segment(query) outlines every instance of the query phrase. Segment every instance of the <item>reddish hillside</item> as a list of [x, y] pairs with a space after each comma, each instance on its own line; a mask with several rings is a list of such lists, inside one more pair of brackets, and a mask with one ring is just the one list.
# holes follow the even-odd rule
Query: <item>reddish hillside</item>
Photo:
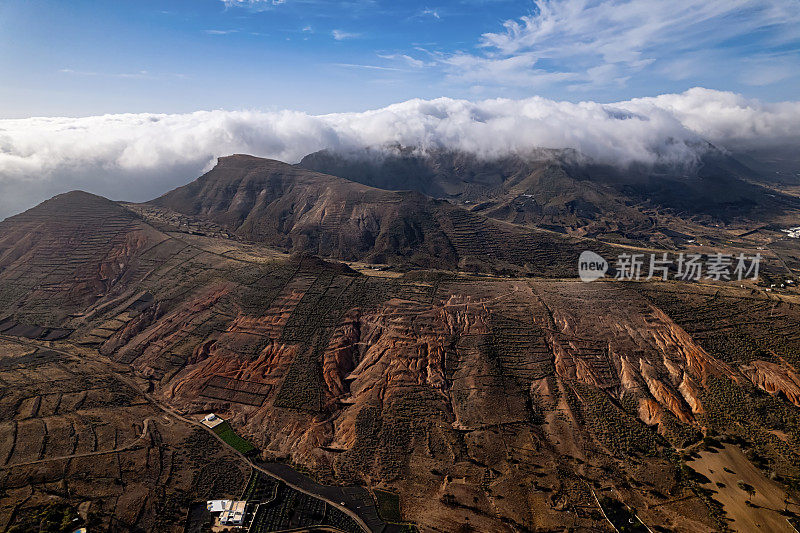
[[128, 287], [144, 275], [145, 267], [137, 259], [141, 252], [164, 238], [128, 210], [107, 199], [80, 191], [73, 191], [55, 197], [29, 210], [0, 222], [0, 308], [24, 322], [42, 326], [59, 325], [71, 314], [84, 312], [100, 299], [122, 287]]

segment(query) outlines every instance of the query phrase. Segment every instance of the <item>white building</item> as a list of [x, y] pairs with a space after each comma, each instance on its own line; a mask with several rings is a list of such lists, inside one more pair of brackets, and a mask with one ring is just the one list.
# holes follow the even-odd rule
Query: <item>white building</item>
[[246, 501], [220, 500], [209, 500], [207, 503], [207, 509], [212, 513], [220, 513], [219, 520], [221, 525], [241, 526], [243, 524], [246, 508]]
[[793, 238], [800, 238], [800, 226], [796, 227], [795, 227], [787, 229], [781, 230], [786, 233], [788, 237]]
[[222, 423], [224, 420], [213, 413], [209, 413], [202, 421], [202, 424], [209, 428], [213, 428]]

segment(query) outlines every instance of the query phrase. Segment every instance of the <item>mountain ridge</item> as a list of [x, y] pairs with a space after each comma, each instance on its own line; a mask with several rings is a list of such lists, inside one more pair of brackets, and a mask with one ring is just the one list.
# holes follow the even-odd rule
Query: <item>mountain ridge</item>
[[589, 236], [617, 242], [645, 243], [669, 240], [662, 233], [653, 239], [663, 225], [668, 231], [682, 230], [662, 223], [663, 218], [678, 217], [685, 226], [701, 220], [703, 225], [733, 224], [749, 221], [775, 222], [800, 214], [800, 204], [796, 197], [779, 193], [763, 185], [769, 181], [725, 152], [710, 146], [693, 166], [658, 166], [632, 165], [626, 168], [597, 164], [571, 151], [541, 151], [529, 157], [511, 156], [483, 159], [470, 154], [437, 150], [425, 152], [399, 148], [382, 152], [356, 151], [349, 152], [319, 151], [305, 157], [297, 166], [337, 175], [390, 190], [410, 187], [432, 196], [446, 198], [463, 207], [492, 218], [529, 226], [553, 229], [576, 236]]
[[[216, 167], [197, 180], [152, 201], [150, 205], [168, 208], [189, 215], [203, 217], [225, 226], [241, 238], [262, 242], [291, 251], [303, 251], [335, 259], [434, 268], [463, 268], [468, 270], [491, 264], [495, 270], [512, 270], [545, 273], [549, 266], [558, 268], [558, 275], [565, 275], [580, 252], [580, 240], [530, 228], [526, 229], [502, 223], [412, 190], [392, 191], [367, 186], [344, 178], [318, 173], [271, 160], [238, 156], [233, 159], [222, 158]], [[507, 247], [496, 246], [496, 235], [508, 235]], [[535, 266], [538, 256], [545, 258], [544, 265]]]
[[[758, 226], [737, 242], [744, 250], [759, 245], [765, 257], [760, 279], [726, 282], [578, 280], [577, 254], [588, 247], [609, 259], [620, 252], [655, 253], [665, 249], [613, 245], [482, 216], [487, 207], [469, 209], [413, 191], [387, 191], [274, 161], [241, 155], [228, 158], [199, 179], [146, 204], [123, 204], [78, 191], [62, 194], [0, 224], [0, 372], [1, 452], [7, 490], [0, 502], [28, 512], [53, 501], [90, 504], [105, 525], [120, 523], [158, 531], [179, 531], [193, 501], [240, 496], [234, 470], [176, 420], [150, 414], [153, 400], [197, 422], [213, 411], [256, 447], [260, 461], [299, 465], [322, 483], [394, 491], [404, 517], [422, 529], [457, 532], [464, 522], [483, 532], [606, 528], [591, 491], [603, 496], [604, 509], [633, 507], [643, 523], [694, 533], [723, 528], [727, 523], [707, 483], [688, 466], [696, 454], [722, 446], [751, 466], [734, 474], [768, 494], [750, 514], [774, 528], [787, 522], [776, 510], [800, 476], [799, 312], [795, 288], [769, 288], [770, 276], [790, 277], [792, 241], [778, 231], [780, 248], [771, 249], [774, 231]], [[64, 446], [88, 446], [83, 434], [94, 434], [104, 458], [126, 464], [121, 487], [104, 461], [92, 460], [75, 469], [43, 469], [41, 462], [65, 456]], [[514, 197], [579, 181], [545, 165], [507, 185]], [[729, 228], [716, 229], [720, 244], [685, 242], [680, 249], [708, 254], [733, 246]], [[151, 435], [136, 448], [113, 451], [118, 434]], [[134, 490], [143, 497], [131, 502], [118, 497]], [[115, 375], [134, 388], [120, 394]], [[70, 493], [54, 493], [55, 482], [69, 485]], [[141, 453], [139, 463], [114, 454]], [[82, 377], [88, 372], [108, 380], [100, 383]]]

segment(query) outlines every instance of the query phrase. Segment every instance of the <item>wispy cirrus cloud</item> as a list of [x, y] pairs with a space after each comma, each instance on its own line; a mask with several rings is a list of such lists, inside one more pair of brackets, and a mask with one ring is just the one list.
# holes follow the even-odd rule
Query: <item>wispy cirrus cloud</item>
[[800, 73], [800, 5], [793, 0], [536, 0], [530, 14], [504, 22], [502, 31], [482, 34], [473, 50], [459, 51], [425, 50], [417, 51], [429, 56], [452, 77], [472, 82], [535, 87], [557, 83], [574, 90], [627, 85], [629, 78], [645, 73], [673, 72], [673, 78], [679, 76], [679, 68], [694, 70], [732, 68], [736, 76], [750, 77], [748, 84], [768, 84]]
[[428, 61], [428, 62], [410, 56], [406, 54], [377, 54], [380, 58], [394, 61], [398, 61], [404, 63], [408, 66], [419, 69], [428, 66], [432, 66], [436, 63]]
[[254, 7], [275, 6], [280, 5], [286, 3], [286, 0], [222, 0], [220, 1], [229, 7]]
[[338, 29], [333, 29], [331, 34], [335, 40], [340, 41], [344, 40], [357, 38], [361, 37], [361, 33], [350, 32]]
[[373, 70], [388, 71], [402, 71], [402, 69], [391, 67], [377, 65], [363, 64], [341, 63], [335, 63], [332, 65], [344, 68], [361, 69]]
[[[321, 11], [325, 8], [331, 8], [336, 9], [345, 8], [350, 11], [376, 7], [377, 0], [219, 0], [227, 7], [249, 8], [257, 11], [271, 9], [277, 6], [289, 5], [313, 8]], [[348, 11], [340, 11], [339, 15], [345, 15]]]
[[152, 73], [146, 70], [142, 70], [134, 72], [108, 73], [105, 73], [93, 71], [77, 70], [69, 68], [61, 68], [58, 72], [62, 74], [78, 76], [94, 76], [111, 78], [134, 79], [152, 79], [169, 77], [180, 78], [186, 77], [182, 74], [175, 73], [169, 74], [160, 74]]

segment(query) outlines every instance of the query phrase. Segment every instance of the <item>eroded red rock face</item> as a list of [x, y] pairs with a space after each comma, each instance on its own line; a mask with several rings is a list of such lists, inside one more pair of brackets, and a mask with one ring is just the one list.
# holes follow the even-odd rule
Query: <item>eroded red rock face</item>
[[754, 384], [763, 390], [771, 394], [781, 394], [789, 401], [795, 405], [800, 406], [800, 374], [787, 363], [779, 364], [767, 361], [757, 360], [747, 365], [742, 365], [740, 368], [743, 374], [749, 378]]
[[[311, 327], [302, 341], [297, 335], [298, 313], [314, 313], [304, 303], [325, 291], [352, 283], [346, 276], [330, 276], [322, 289], [318, 277], [303, 273], [287, 280], [262, 313], [255, 315], [238, 308], [222, 285], [198, 291], [187, 303], [162, 315], [115, 353], [141, 353], [130, 363], [144, 375], [161, 376], [159, 395], [186, 412], [216, 411], [226, 415], [271, 458], [288, 458], [323, 475], [366, 484], [389, 483], [408, 491], [408, 511], [424, 524], [427, 512], [435, 507], [437, 517], [448, 516], [441, 509], [441, 498], [471, 502], [470, 517], [489, 528], [499, 527], [485, 516], [500, 508], [520, 524], [550, 524], [558, 521], [549, 492], [522, 490], [513, 479], [550, 484], [550, 491], [566, 490], [563, 484], [518, 464], [558, 464], [564, 454], [586, 461], [606, 445], [589, 437], [585, 391], [578, 384], [598, 390], [618, 403], [632, 397], [637, 418], [647, 424], [660, 426], [666, 412], [684, 424], [699, 425], [696, 416], [704, 411], [700, 395], [708, 376], [737, 376], [736, 372], [704, 351], [685, 331], [638, 293], [612, 283], [441, 280], [396, 283], [383, 301], [330, 312], [339, 316], [329, 327]], [[193, 348], [184, 368], [165, 376], [159, 367], [164, 353], [192, 338]], [[222, 306], [230, 310], [224, 325], [201, 339], [195, 336], [207, 313]], [[496, 490], [505, 490], [515, 502], [512, 509], [480, 488], [487, 471]], [[670, 468], [653, 458], [650, 468]]]
[[611, 284], [540, 283], [534, 286], [551, 313], [555, 331], [549, 334], [557, 372], [563, 378], [576, 380], [610, 391], [621, 399], [627, 392], [637, 398], [641, 420], [649, 424], [660, 422], [660, 411], [666, 409], [683, 423], [693, 423], [695, 414], [703, 412], [699, 392], [709, 376], [733, 377], [734, 373], [728, 366], [712, 357], [669, 317], [637, 293]]
[[[258, 246], [214, 238], [158, 231], [112, 203], [89, 198], [86, 210], [61, 232], [51, 217], [72, 204], [70, 197], [11, 221], [0, 243], [0, 294], [15, 313], [76, 330], [69, 342], [94, 350], [132, 371], [154, 395], [190, 417], [216, 411], [261, 449], [264, 460], [291, 460], [324, 481], [390, 487], [399, 490], [406, 515], [424, 530], [452, 531], [467, 520], [478, 532], [595, 527], [597, 519], [579, 509], [594, 508], [593, 486], [609, 487], [650, 522], [685, 531], [706, 531], [711, 523], [705, 505], [695, 500], [672, 507], [655, 504], [684, 495], [674, 451], [706, 425], [718, 383], [752, 384], [798, 404], [800, 379], [792, 361], [792, 344], [769, 346], [743, 363], [694, 319], [703, 312], [715, 323], [727, 312], [718, 295], [694, 287], [664, 299], [670, 289], [661, 285], [478, 277], [439, 272], [363, 276], [344, 266], [281, 255]], [[755, 299], [746, 290], [732, 289], [729, 298], [742, 304], [725, 327], [751, 335], [757, 329], [736, 318], [769, 311], [789, 340], [796, 309]], [[105, 229], [74, 245], [92, 211]], [[19, 278], [29, 283], [18, 293], [13, 281]]]

